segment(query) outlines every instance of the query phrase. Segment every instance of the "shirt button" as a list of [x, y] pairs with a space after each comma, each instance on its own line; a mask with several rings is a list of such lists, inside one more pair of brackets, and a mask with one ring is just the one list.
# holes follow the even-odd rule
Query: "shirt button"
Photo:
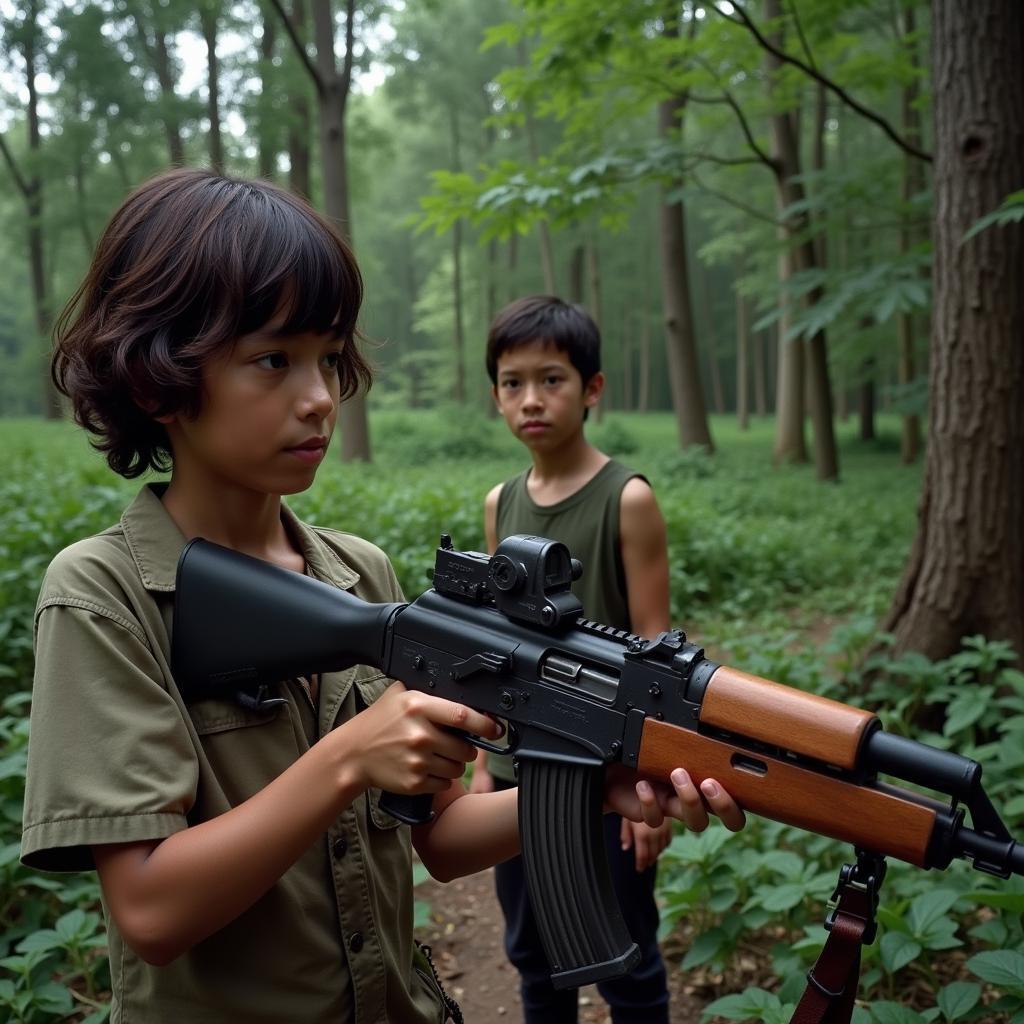
[[356, 953], [360, 952], [364, 944], [364, 938], [361, 932], [354, 932], [349, 939], [349, 947], [352, 952]]
[[335, 859], [341, 860], [347, 852], [348, 845], [346, 837], [340, 837], [335, 839], [332, 845], [332, 853]]

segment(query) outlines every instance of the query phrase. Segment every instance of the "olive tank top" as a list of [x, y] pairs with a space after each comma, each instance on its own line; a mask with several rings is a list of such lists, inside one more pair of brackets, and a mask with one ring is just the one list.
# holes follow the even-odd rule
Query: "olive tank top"
[[[507, 481], [499, 494], [496, 518], [496, 531], [498, 542], [511, 534], [529, 534], [563, 542], [583, 566], [583, 576], [571, 587], [582, 603], [585, 618], [626, 630], [631, 629], [619, 537], [621, 493], [628, 480], [641, 475], [611, 459], [581, 488], [561, 501], [549, 506], [540, 506], [533, 501], [527, 490], [528, 470]], [[488, 755], [488, 768], [495, 777], [509, 780], [513, 777], [511, 757]]]

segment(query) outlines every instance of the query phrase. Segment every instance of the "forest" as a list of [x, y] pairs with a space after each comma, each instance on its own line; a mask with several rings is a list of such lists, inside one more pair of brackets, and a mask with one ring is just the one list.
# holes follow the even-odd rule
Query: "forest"
[[[746, 670], [879, 711], [888, 728], [982, 760], [993, 799], [1019, 837], [1024, 825], [1024, 248], [1024, 5], [1009, 0], [35, 0], [0, 0], [0, 602], [0, 1008], [8, 1020], [102, 1022], [109, 1012], [104, 942], [95, 878], [39, 876], [17, 862], [32, 666], [32, 610], [43, 570], [59, 548], [114, 521], [134, 489], [109, 473], [70, 420], [48, 372], [52, 330], [86, 270], [106, 221], [133, 187], [173, 165], [270, 179], [308, 198], [354, 247], [366, 286], [359, 326], [375, 385], [341, 406], [338, 443], [314, 488], [294, 502], [303, 518], [361, 532], [386, 549], [409, 596], [421, 592], [439, 533], [483, 550], [482, 495], [523, 466], [524, 455], [496, 416], [483, 358], [488, 323], [510, 299], [545, 292], [584, 305], [601, 328], [606, 389], [588, 436], [650, 477], [668, 522], [673, 619]], [[824, 937], [820, 919], [844, 851], [790, 829], [759, 821], [735, 839], [720, 830], [676, 837], [659, 867], [663, 941], [679, 971], [693, 974], [704, 1019], [787, 1021]], [[887, 1024], [966, 1020], [1024, 1023], [1024, 883], [897, 868], [885, 887], [880, 938], [866, 950], [857, 1019]]]

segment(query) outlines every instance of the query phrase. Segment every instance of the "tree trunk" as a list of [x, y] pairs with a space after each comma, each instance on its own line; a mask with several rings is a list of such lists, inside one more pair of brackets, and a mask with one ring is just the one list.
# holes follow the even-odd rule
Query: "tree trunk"
[[711, 307], [711, 289], [706, 269], [698, 258], [697, 263], [696, 275], [700, 297], [700, 308], [703, 334], [705, 341], [706, 356], [710, 373], [712, 397], [716, 414], [721, 415], [725, 412], [724, 386], [718, 356], [718, 347]]
[[200, 18], [203, 35], [207, 50], [207, 112], [209, 123], [208, 140], [209, 144], [210, 166], [217, 174], [223, 174], [224, 168], [223, 144], [219, 103], [219, 64], [216, 52], [217, 40], [217, 13], [219, 8], [208, 3], [203, 3], [200, 8]]
[[[805, 398], [804, 347], [800, 341], [786, 341], [790, 323], [790, 315], [784, 303], [778, 322], [776, 399], [773, 460], [776, 465], [786, 462], [803, 463], [807, 462], [807, 455], [804, 431], [804, 402]], [[780, 282], [789, 279], [792, 254], [783, 249], [778, 256]]]
[[[175, 166], [184, 166], [185, 158], [178, 111], [178, 99], [175, 90], [173, 68], [167, 36], [153, 9], [143, 10], [132, 1], [128, 7], [138, 40], [147, 57], [159, 84], [161, 96], [161, 116], [171, 164]], [[149, 38], [148, 29], [153, 24], [153, 39]]]
[[[351, 245], [352, 235], [347, 178], [347, 163], [345, 117], [351, 77], [353, 23], [355, 0], [347, 1], [345, 70], [339, 74], [335, 65], [333, 20], [330, 0], [313, 0], [314, 37], [317, 51], [317, 67], [320, 77], [320, 89], [318, 106], [324, 203], [324, 211]], [[365, 395], [361, 392], [341, 404], [338, 421], [341, 432], [341, 457], [344, 461], [371, 460], [369, 429]]]
[[[588, 310], [592, 318], [599, 329], [602, 321], [602, 307], [601, 282], [599, 260], [597, 246], [591, 238], [584, 247], [588, 289], [587, 304]], [[595, 418], [598, 423], [602, 421], [607, 403], [599, 402], [595, 410]]]
[[507, 264], [507, 282], [508, 286], [506, 298], [509, 303], [517, 297], [518, 291], [518, 287], [516, 281], [516, 276], [518, 268], [518, 237], [515, 233], [511, 233], [508, 241]]
[[934, 301], [929, 370], [930, 410], [923, 491], [918, 510], [918, 530], [904, 575], [884, 627], [895, 634], [897, 651], [913, 649], [935, 660], [956, 651], [963, 636], [977, 633], [1012, 643], [1020, 660], [1024, 657], [1024, 401], [1024, 289], [1024, 233], [1019, 226], [991, 227], [965, 242], [964, 235], [981, 216], [996, 208], [1024, 179], [1024, 6], [1002, 0], [932, 0], [934, 127]]
[[873, 441], [876, 437], [875, 423], [876, 403], [876, 361], [873, 356], [862, 363], [863, 379], [858, 390], [859, 436], [861, 441]]
[[583, 302], [584, 282], [584, 246], [580, 244], [575, 244], [570, 255], [569, 274], [569, 301], [578, 304]]
[[[290, 113], [287, 144], [289, 163], [288, 185], [291, 191], [308, 199], [312, 200], [311, 183], [311, 154], [312, 122], [307, 94], [300, 89], [294, 96], [289, 98]], [[291, 11], [291, 20], [299, 40], [306, 40], [307, 24], [307, 11], [305, 0], [293, 0]]]
[[19, 173], [5, 144], [3, 152], [25, 203], [27, 226], [27, 244], [35, 321], [39, 345], [40, 403], [46, 419], [60, 419], [62, 412], [59, 395], [55, 389], [49, 372], [50, 338], [52, 319], [45, 267], [43, 220], [44, 210], [40, 129], [38, 92], [36, 82], [36, 44], [40, 30], [38, 24], [39, 0], [29, 0], [23, 46], [28, 98], [27, 119], [30, 176], [26, 178]]
[[[810, 411], [814, 434], [814, 447], [816, 471], [819, 480], [837, 480], [839, 473], [832, 415], [831, 385], [829, 378], [825, 332], [819, 329], [806, 343], [806, 371], [809, 376], [807, 383]], [[801, 178], [801, 165], [798, 135], [792, 113], [775, 113], [771, 119], [776, 179], [777, 204], [780, 211], [806, 199], [806, 193]], [[806, 238], [808, 219], [806, 213], [788, 217], [785, 228], [790, 239], [804, 238], [795, 245], [790, 270], [802, 272], [815, 269], [820, 265], [814, 242]], [[799, 457], [799, 444], [790, 452], [779, 449], [779, 442], [795, 443], [791, 431], [777, 432], [776, 459], [789, 457], [796, 461]], [[770, 21], [778, 17], [780, 8], [778, 0], [765, 0], [765, 16]], [[779, 59], [769, 53], [766, 58], [769, 75], [774, 78], [779, 69]], [[823, 296], [821, 289], [815, 289], [808, 296], [808, 303], [814, 306]], [[780, 340], [780, 350], [785, 353], [800, 342], [790, 344]]]
[[[898, 382], [906, 389], [916, 377], [916, 318], [912, 311], [900, 312], [897, 324], [899, 349]], [[902, 123], [904, 137], [915, 146], [921, 146], [920, 116], [917, 106], [920, 90], [916, 74], [902, 91]], [[921, 436], [920, 417], [915, 413], [906, 413], [902, 415], [901, 458], [906, 465], [915, 462], [920, 454]], [[908, 154], [903, 155], [902, 197], [904, 204], [925, 189], [924, 163]], [[915, 70], [919, 67], [914, 7], [907, 7], [903, 14], [903, 29], [911, 67]], [[910, 212], [905, 209], [899, 239], [900, 253], [907, 254], [916, 241], [915, 234], [909, 223]]]
[[[744, 431], [749, 429], [749, 370], [748, 366], [749, 342], [749, 300], [739, 292], [739, 288], [734, 286], [736, 330], [736, 409], [739, 428]], [[742, 276], [743, 270], [742, 261], [738, 259], [736, 270], [737, 281]]]
[[764, 332], [755, 332], [751, 340], [752, 344], [754, 379], [754, 412], [760, 417], [768, 416], [768, 376], [767, 371], [764, 338]]
[[[466, 399], [465, 340], [463, 313], [462, 244], [463, 225], [460, 218], [453, 225], [452, 238], [453, 273], [452, 277], [453, 335], [455, 362], [455, 370], [453, 386], [453, 400], [461, 405]], [[458, 115], [458, 111], [453, 104], [449, 109], [449, 116], [452, 170], [457, 174], [461, 169], [461, 146]]]
[[[662, 297], [670, 387], [681, 448], [700, 446], [713, 450], [699, 370], [690, 287], [684, 208], [681, 200], [661, 203], [659, 219], [659, 233], [661, 256]], [[686, 104], [684, 99], [676, 97], [660, 102], [658, 109], [660, 135], [667, 138], [679, 131]]]
[[262, 24], [262, 35], [260, 43], [261, 65], [262, 71], [258, 155], [259, 177], [272, 181], [276, 171], [279, 136], [276, 123], [278, 118], [274, 106], [275, 89], [271, 71], [275, 54], [277, 25], [276, 15], [268, 10], [264, 13]]

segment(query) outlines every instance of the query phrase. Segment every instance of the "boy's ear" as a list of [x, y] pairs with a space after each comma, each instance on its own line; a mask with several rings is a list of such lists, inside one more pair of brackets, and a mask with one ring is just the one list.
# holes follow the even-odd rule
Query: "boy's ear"
[[496, 384], [492, 384], [491, 390], [491, 394], [496, 406], [500, 409], [500, 405], [497, 386]]
[[602, 371], [597, 371], [584, 386], [584, 404], [586, 408], [592, 408], [597, 404], [603, 392], [605, 384], [605, 377]]

